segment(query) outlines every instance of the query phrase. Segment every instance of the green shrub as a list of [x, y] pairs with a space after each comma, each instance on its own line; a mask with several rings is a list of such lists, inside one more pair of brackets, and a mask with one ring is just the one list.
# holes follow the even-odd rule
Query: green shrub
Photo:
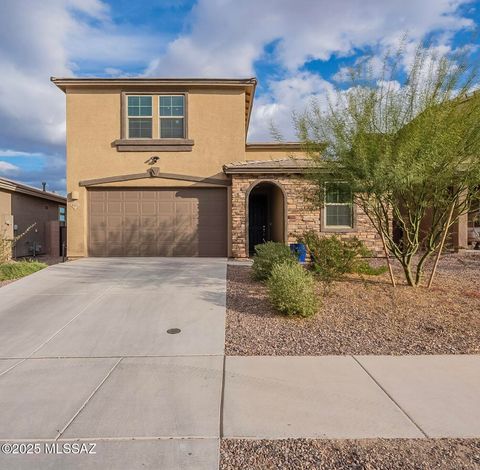
[[269, 297], [274, 307], [282, 313], [289, 315], [299, 315], [303, 317], [307, 317], [316, 313], [318, 309], [318, 301], [315, 292], [315, 282], [311, 273], [304, 269], [302, 265], [288, 261], [275, 265], [272, 270], [271, 275], [267, 282], [269, 293]]
[[355, 272], [359, 274], [361, 274], [373, 276], [377, 276], [387, 272], [388, 269], [387, 266], [383, 266], [375, 267], [371, 266], [368, 262], [364, 261], [363, 262], [359, 262]]
[[306, 246], [311, 258], [311, 264], [314, 272], [319, 278], [328, 283], [340, 278], [347, 273], [358, 273], [372, 275], [377, 275], [385, 272], [385, 268], [372, 268], [364, 258], [371, 256], [370, 252], [365, 246], [363, 242], [354, 237], [344, 240], [336, 236], [326, 237], [321, 237], [311, 230], [305, 234], [302, 239]]
[[18, 279], [38, 271], [48, 266], [44, 263], [32, 261], [20, 261], [18, 262], [11, 262], [0, 264], [0, 281]]
[[269, 278], [273, 268], [277, 264], [284, 262], [296, 263], [296, 261], [289, 248], [289, 247], [282, 243], [269, 242], [255, 246], [255, 254], [253, 258], [253, 266], [252, 266], [254, 278], [258, 280], [265, 280]]

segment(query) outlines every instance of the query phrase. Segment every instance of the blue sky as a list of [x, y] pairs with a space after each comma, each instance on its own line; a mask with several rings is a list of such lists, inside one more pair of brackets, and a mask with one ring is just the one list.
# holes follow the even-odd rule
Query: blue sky
[[50, 83], [49, 76], [114, 76], [257, 77], [259, 81], [249, 135], [250, 142], [270, 140], [270, 126], [272, 121], [287, 139], [295, 139], [291, 118], [293, 111], [302, 111], [313, 97], [322, 98], [340, 84], [342, 67], [350, 66], [366, 53], [378, 60], [387, 49], [396, 47], [402, 37], [406, 42], [405, 67], [417, 43], [428, 37], [439, 51], [447, 52], [466, 45], [472, 49], [472, 59], [480, 60], [479, 39], [473, 34], [480, 21], [480, 1], [467, 0], [306, 0], [41, 0], [1, 0], [0, 5], [0, 170], [0, 175], [36, 186], [46, 181], [50, 190], [65, 192], [65, 120], [64, 95]]

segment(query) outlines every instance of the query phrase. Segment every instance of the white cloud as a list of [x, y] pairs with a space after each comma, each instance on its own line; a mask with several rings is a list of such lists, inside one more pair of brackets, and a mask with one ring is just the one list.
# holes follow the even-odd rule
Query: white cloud
[[16, 173], [21, 170], [20, 169], [19, 167], [8, 162], [0, 161], [0, 174], [7, 174]]
[[271, 124], [282, 133], [282, 140], [297, 140], [292, 122], [292, 113], [302, 113], [313, 98], [321, 102], [326, 100], [328, 96], [332, 96], [334, 92], [333, 85], [316, 74], [301, 72], [285, 79], [269, 82], [269, 92], [256, 99], [250, 126], [249, 141], [256, 141], [271, 140]]
[[276, 41], [275, 56], [279, 64], [291, 71], [295, 71], [307, 61], [314, 59], [327, 60], [332, 54], [349, 55], [357, 48], [380, 43], [386, 46], [396, 43], [407, 31], [410, 39], [417, 40], [433, 30], [455, 31], [461, 28], [472, 26], [472, 21], [459, 16], [456, 12], [459, 5], [471, 0], [364, 0], [345, 0], [334, 2], [330, 0], [298, 0], [294, 2], [290, 0], [242, 0], [199, 0], [189, 20], [192, 26], [189, 32], [180, 36], [168, 46], [166, 52], [152, 61], [146, 73], [150, 75], [161, 75], [238, 76], [254, 74], [254, 62], [262, 56], [265, 46]]
[[[266, 46], [274, 49], [269, 58], [283, 70], [284, 76], [269, 82], [265, 93], [256, 99], [251, 123], [250, 140], [268, 139], [271, 120], [288, 139], [295, 138], [291, 121], [291, 111], [301, 111], [312, 97], [330, 90], [331, 86], [321, 77], [303, 72], [301, 67], [310, 60], [327, 60], [333, 55], [346, 57], [365, 47], [372, 47], [383, 52], [389, 48], [396, 48], [405, 35], [409, 48], [431, 31], [443, 31], [443, 42], [448, 43], [456, 30], [473, 27], [473, 22], [458, 13], [458, 6], [472, 0], [363, 0], [345, 0], [334, 2], [330, 0], [297, 0], [293, 2], [289, 0], [199, 0], [188, 20], [191, 28], [168, 45], [165, 52], [150, 62], [145, 74], [153, 76], [179, 76], [234, 77], [255, 75], [255, 62], [264, 58]], [[370, 59], [371, 72], [381, 77], [381, 58], [375, 56]], [[335, 78], [340, 81], [345, 78], [346, 69], [342, 69]]]
[[[250, 139], [255, 140], [269, 139], [269, 127], [272, 120], [289, 140], [294, 138], [291, 122], [291, 111], [302, 111], [312, 96], [323, 97], [333, 87], [320, 76], [301, 70], [305, 62], [314, 59], [328, 59], [334, 54], [347, 57], [359, 48], [370, 46], [385, 48], [394, 43], [407, 31], [410, 44], [432, 31], [443, 30], [442, 44], [448, 45], [454, 31], [472, 26], [471, 21], [461, 17], [457, 10], [458, 6], [470, 0], [345, 0], [334, 2], [330, 0], [241, 0], [199, 0], [185, 20], [185, 29], [176, 39], [168, 43], [161, 41], [161, 32], [153, 39], [139, 29], [116, 25], [111, 19], [111, 10], [104, 0], [0, 0], [0, 148], [6, 149], [2, 156], [24, 156], [28, 154], [43, 154], [47, 163], [42, 172], [59, 185], [63, 178], [64, 166], [63, 151], [65, 136], [65, 96], [49, 82], [49, 76], [71, 76], [93, 70], [112, 76], [128, 75], [121, 70], [134, 64], [144, 69], [146, 75], [169, 76], [254, 76], [256, 61], [264, 59], [267, 46], [273, 50], [267, 58], [279, 68], [278, 77], [265, 84], [256, 100], [251, 123]], [[41, 173], [22, 169], [22, 177], [34, 181], [41, 178]], [[163, 29], [159, 18], [158, 29]]]
[[43, 156], [43, 154], [39, 152], [29, 152], [17, 151], [9, 149], [0, 149], [0, 158], [11, 157], [36, 157]]
[[0, 68], [1, 72], [0, 87], [0, 145], [24, 151], [61, 151], [65, 140], [65, 95], [50, 83], [50, 76], [73, 76], [79, 72], [79, 65], [83, 61], [93, 64], [102, 64], [99, 70], [109, 67], [116, 68], [140, 61], [147, 63], [152, 54], [153, 41], [148, 41], [144, 35], [120, 31], [111, 21], [109, 7], [101, 0], [43, 0], [39, 2], [32, 0], [2, 0], [0, 8]]

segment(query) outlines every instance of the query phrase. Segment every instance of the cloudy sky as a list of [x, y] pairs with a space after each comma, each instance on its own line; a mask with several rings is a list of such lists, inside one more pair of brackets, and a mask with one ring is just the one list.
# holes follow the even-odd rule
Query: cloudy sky
[[64, 95], [50, 83], [49, 76], [106, 76], [257, 77], [259, 81], [249, 136], [250, 141], [270, 140], [270, 123], [274, 122], [286, 139], [294, 139], [291, 121], [292, 111], [302, 111], [312, 96], [325, 96], [342, 78], [342, 69], [353, 64], [364, 54], [380, 55], [390, 47], [395, 47], [401, 37], [406, 37], [407, 49], [428, 36], [440, 50], [446, 51], [470, 44], [474, 57], [480, 56], [472, 31], [480, 22], [480, 1], [465, 0], [122, 0], [0, 0], [0, 175], [36, 186], [47, 180], [49, 190], [65, 192], [65, 134]]

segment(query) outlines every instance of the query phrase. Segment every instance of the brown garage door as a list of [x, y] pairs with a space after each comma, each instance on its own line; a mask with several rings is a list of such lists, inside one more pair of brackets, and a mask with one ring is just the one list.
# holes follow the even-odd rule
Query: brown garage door
[[89, 191], [89, 256], [227, 256], [227, 189], [207, 188], [170, 189], [129, 190], [125, 189], [93, 190]]

